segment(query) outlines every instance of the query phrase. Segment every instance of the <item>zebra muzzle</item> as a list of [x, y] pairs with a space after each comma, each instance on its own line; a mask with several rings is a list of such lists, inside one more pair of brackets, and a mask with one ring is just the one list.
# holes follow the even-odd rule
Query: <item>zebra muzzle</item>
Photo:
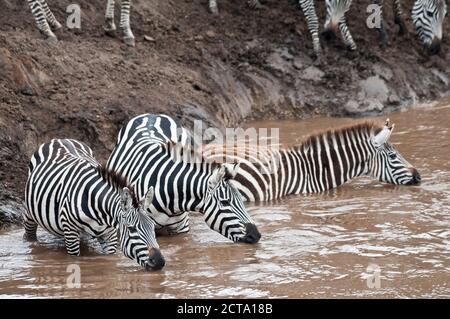
[[261, 236], [261, 235], [257, 228], [254, 224], [248, 223], [245, 226], [246, 232], [244, 236], [238, 241], [251, 244], [257, 243], [260, 240]]
[[148, 271], [153, 270], [157, 270], [162, 269], [165, 265], [165, 260], [159, 249], [155, 248], [149, 248], [149, 257], [145, 265], [145, 269]]
[[417, 169], [413, 168], [412, 171], [412, 176], [411, 180], [406, 184], [408, 185], [415, 185], [420, 184], [421, 180], [421, 176]]

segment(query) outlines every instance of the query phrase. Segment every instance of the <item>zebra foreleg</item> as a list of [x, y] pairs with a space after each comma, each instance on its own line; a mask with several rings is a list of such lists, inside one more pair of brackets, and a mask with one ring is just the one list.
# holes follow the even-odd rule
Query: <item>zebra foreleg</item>
[[23, 238], [28, 241], [36, 241], [37, 239], [37, 235], [36, 235], [38, 224], [33, 220], [24, 215], [23, 219], [24, 219], [23, 225], [24, 225], [25, 232]]
[[349, 51], [353, 51], [357, 49], [356, 45], [346, 24], [345, 18], [341, 18], [343, 19], [339, 22], [339, 28], [344, 42]]
[[209, 0], [209, 5], [208, 3], [210, 13], [216, 15], [220, 14], [219, 13], [217, 2], [217, 0]]
[[299, 0], [299, 3], [306, 19], [307, 23], [307, 27], [311, 34], [313, 42], [313, 49], [316, 56], [319, 56], [321, 52], [320, 42], [319, 35], [319, 28], [318, 19], [315, 8], [314, 4], [314, 0]]
[[404, 21], [402, 17], [401, 2], [401, 0], [394, 0], [394, 21], [399, 27], [398, 35], [403, 35], [408, 32]]
[[103, 250], [105, 254], [115, 254], [117, 251], [118, 241], [117, 232], [114, 228], [114, 230], [108, 234], [104, 235], [103, 236], [98, 238], [98, 241], [102, 247]]
[[379, 15], [378, 19], [379, 23], [378, 27], [376, 27], [376, 29], [379, 35], [379, 37], [383, 44], [386, 44], [388, 41], [388, 35], [384, 26], [383, 11], [382, 12], [383, 4], [383, 0], [376, 0], [376, 3], [379, 7]]
[[46, 17], [48, 23], [52, 30], [54, 31], [58, 30], [62, 28], [62, 25], [58, 22], [53, 13], [50, 9], [48, 5], [45, 0], [40, 0], [43, 11], [44, 10]]
[[48, 42], [52, 43], [56, 43], [58, 40], [55, 34], [53, 33], [47, 20], [46, 12], [44, 10], [42, 3], [43, 1], [45, 4], [45, 0], [28, 0], [28, 3], [37, 26], [40, 31], [45, 37]]
[[132, 32], [130, 25], [130, 13], [131, 1], [129, 0], [123, 0], [122, 3], [121, 10], [120, 27], [122, 31], [123, 39], [124, 43], [129, 46], [134, 47], [135, 45], [135, 38]]
[[65, 228], [64, 231], [64, 236], [66, 248], [69, 255], [75, 256], [79, 256], [80, 254], [80, 236], [79, 232]]
[[115, 1], [113, 0], [108, 0], [106, 5], [105, 22], [104, 29], [106, 34], [109, 36], [115, 36], [116, 26], [114, 22], [114, 9]]

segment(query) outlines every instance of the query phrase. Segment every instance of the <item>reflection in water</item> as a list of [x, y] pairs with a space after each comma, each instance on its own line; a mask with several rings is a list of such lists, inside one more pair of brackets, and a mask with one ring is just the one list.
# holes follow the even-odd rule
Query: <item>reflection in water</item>
[[[334, 190], [321, 194], [293, 196], [268, 203], [252, 204], [248, 208], [262, 233], [262, 239], [258, 245], [236, 245], [209, 229], [199, 215], [194, 215], [190, 234], [172, 237], [159, 237], [159, 243], [167, 261], [166, 267], [161, 271], [147, 273], [122, 255], [110, 256], [102, 255], [100, 247], [92, 240], [82, 248], [82, 257], [71, 257], [66, 254], [63, 241], [44, 232], [38, 233], [40, 243], [29, 243], [22, 240], [23, 230], [18, 228], [0, 234], [0, 297], [109, 297], [113, 298], [236, 297], [410, 297], [450, 297], [450, 163], [450, 136], [449, 131], [450, 106], [439, 105], [432, 108], [420, 108], [390, 115], [391, 120], [397, 124], [391, 140], [409, 161], [420, 170], [423, 183], [419, 186], [405, 187], [382, 184], [369, 178], [361, 178]], [[257, 127], [280, 127], [281, 143], [294, 143], [313, 130], [346, 124], [354, 120], [325, 118], [296, 122], [272, 122], [250, 123]], [[79, 265], [81, 288], [70, 288], [74, 278], [68, 265]], [[379, 286], [367, 284], [375, 276], [379, 276]]]

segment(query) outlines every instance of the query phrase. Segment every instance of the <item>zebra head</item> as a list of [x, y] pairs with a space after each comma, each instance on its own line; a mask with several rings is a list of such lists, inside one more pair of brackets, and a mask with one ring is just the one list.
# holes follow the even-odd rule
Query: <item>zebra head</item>
[[407, 161], [401, 155], [388, 141], [393, 130], [394, 124], [390, 125], [389, 118], [385, 125], [379, 133], [371, 137], [370, 144], [373, 148], [374, 154], [369, 161], [369, 174], [383, 182], [399, 185], [410, 185], [419, 184], [421, 179], [419, 172]]
[[412, 19], [416, 29], [419, 38], [425, 47], [429, 55], [433, 55], [439, 53], [441, 44], [443, 25], [444, 18], [446, 15], [447, 9], [445, 0], [416, 0], [412, 10]]
[[207, 190], [204, 198], [204, 202], [201, 211], [204, 213], [206, 222], [212, 229], [220, 233], [224, 236], [235, 242], [254, 243], [258, 242], [261, 236], [257, 228], [246, 210], [241, 196], [238, 190], [234, 187], [230, 181], [234, 178], [239, 167], [239, 164], [223, 164], [218, 167], [214, 168], [208, 180]]
[[156, 270], [160, 269], [165, 265], [165, 261], [159, 249], [155, 236], [155, 229], [153, 221], [147, 215], [145, 212], [152, 202], [154, 191], [151, 187], [145, 197], [138, 205], [133, 204], [133, 198], [134, 196], [128, 188], [123, 188], [121, 195], [121, 211], [119, 215], [119, 220], [120, 242], [124, 255], [136, 261], [147, 270]]

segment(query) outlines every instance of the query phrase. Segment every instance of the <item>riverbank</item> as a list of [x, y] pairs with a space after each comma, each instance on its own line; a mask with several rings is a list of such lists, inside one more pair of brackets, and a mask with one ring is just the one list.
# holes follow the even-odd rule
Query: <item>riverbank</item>
[[[445, 26], [441, 55], [430, 58], [423, 55], [421, 46], [414, 35], [411, 23], [406, 20], [411, 33], [404, 37], [397, 37], [391, 10], [385, 10], [390, 42], [387, 46], [379, 44], [376, 32], [366, 28], [360, 12], [365, 12], [365, 3], [355, 3], [349, 15], [349, 27], [359, 48], [353, 53], [347, 52], [339, 41], [322, 42], [324, 53], [320, 60], [313, 60], [311, 39], [303, 16], [297, 6], [287, 1], [266, 1], [265, 10], [252, 11], [240, 0], [220, 1], [220, 16], [209, 15], [205, 1], [172, 1], [142, 0], [133, 2], [132, 26], [137, 41], [136, 48], [128, 48], [117, 39], [104, 36], [102, 31], [104, 3], [79, 0], [82, 11], [82, 31], [61, 30], [57, 35], [61, 41], [55, 46], [42, 40], [25, 2], [1, 1], [0, 6], [0, 201], [0, 213], [11, 210], [9, 202], [20, 205], [30, 156], [39, 144], [55, 137], [75, 138], [87, 142], [100, 160], [105, 160], [113, 147], [118, 128], [135, 114], [162, 112], [181, 118], [188, 125], [196, 118], [216, 127], [237, 126], [248, 120], [281, 119], [298, 119], [316, 116], [356, 116], [385, 113], [425, 100], [437, 99], [447, 93], [450, 73], [449, 22]], [[66, 17], [65, 8], [73, 1], [63, 0], [51, 4], [57, 18], [63, 23]], [[320, 20], [324, 22], [324, 7], [317, 7]], [[405, 7], [411, 5], [412, 1], [405, 1]]]

